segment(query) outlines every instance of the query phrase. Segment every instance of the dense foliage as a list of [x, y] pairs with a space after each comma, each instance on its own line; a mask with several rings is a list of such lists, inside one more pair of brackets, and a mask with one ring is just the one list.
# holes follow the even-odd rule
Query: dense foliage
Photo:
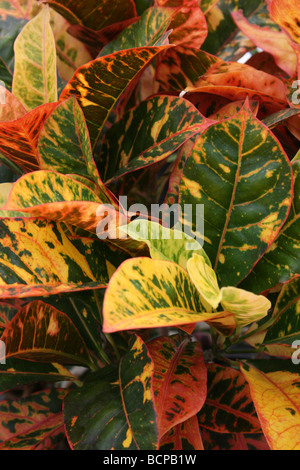
[[[113, 0], [78, 0], [17, 0], [0, 2], [0, 255], [0, 449], [123, 449], [140, 450], [300, 449], [300, 368], [297, 349], [300, 345], [300, 116], [300, 0]], [[170, 225], [166, 224], [172, 206], [180, 209]]]

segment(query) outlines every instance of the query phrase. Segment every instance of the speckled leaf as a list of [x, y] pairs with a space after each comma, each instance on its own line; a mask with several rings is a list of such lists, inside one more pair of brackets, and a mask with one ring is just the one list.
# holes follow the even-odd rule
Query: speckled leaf
[[5, 400], [0, 402], [0, 450], [54, 450], [56, 446], [65, 436], [62, 409], [62, 400], [66, 394], [65, 390], [52, 389], [34, 393], [30, 397], [17, 400]]
[[105, 174], [105, 179], [115, 179], [128, 173], [148, 166], [166, 158], [178, 149], [188, 139], [207, 128], [212, 122], [205, 119], [193, 105], [186, 100], [178, 97], [162, 96], [157, 96], [143, 102], [125, 114], [122, 119], [107, 132], [101, 156], [102, 164]]
[[294, 0], [292, 3], [288, 0], [269, 0], [269, 10], [271, 18], [285, 30], [293, 41], [300, 44], [300, 30], [299, 18], [300, 0]]
[[263, 434], [264, 433], [257, 434], [231, 433], [217, 433], [206, 429], [202, 429], [201, 432], [204, 446], [205, 450], [220, 450], [235, 451], [248, 450], [261, 451], [270, 450], [270, 448]]
[[169, 25], [173, 13], [173, 9], [153, 7], [146, 10], [137, 22], [127, 27], [124, 31], [119, 34], [117, 38], [107, 44], [101, 51], [98, 57], [100, 57], [111, 54], [118, 51], [140, 47], [149, 46], [160, 46], [165, 44], [168, 37], [166, 33], [167, 29], [172, 29]]
[[173, 428], [161, 438], [159, 450], [165, 451], [176, 450], [183, 450], [187, 451], [196, 450], [204, 450], [198, 423], [196, 415]]
[[203, 257], [208, 265], [210, 265], [210, 261], [200, 244], [197, 240], [193, 239], [181, 231], [174, 229], [170, 229], [160, 224], [146, 220], [142, 220], [136, 219], [125, 227], [126, 233], [132, 238], [139, 241], [144, 241], [148, 246], [150, 250], [151, 259], [158, 259], [171, 261], [186, 269], [187, 261], [192, 257], [194, 253], [197, 253]]
[[205, 204], [205, 239], [204, 248], [211, 261], [221, 286], [228, 285], [235, 286], [248, 274], [275, 239], [287, 217], [292, 199], [292, 176], [290, 163], [280, 144], [269, 130], [253, 116], [247, 105], [235, 116], [213, 125], [203, 133], [197, 141], [184, 169], [180, 187], [180, 204]]
[[190, 342], [188, 339], [184, 340], [181, 336], [177, 335], [169, 337], [160, 337], [148, 343], [147, 347], [154, 363], [153, 387], [157, 414], [157, 425], [160, 438], [173, 427], [183, 422], [197, 414], [203, 406], [206, 396], [206, 384], [207, 376], [206, 367], [204, 363], [202, 351], [199, 344]]
[[45, 382], [52, 383], [66, 381], [76, 382], [77, 378], [62, 365], [57, 363], [49, 364], [51, 363], [39, 363], [26, 360], [11, 358], [6, 358], [6, 364], [0, 364], [0, 392], [3, 392], [22, 387], [28, 384], [32, 384]]
[[294, 176], [294, 194], [293, 201], [289, 215], [277, 238], [254, 268], [250, 274], [242, 284], [243, 288], [248, 289], [254, 292], [263, 292], [275, 286], [279, 283], [287, 282], [295, 276], [300, 274], [300, 181], [300, 161], [295, 161], [292, 165]]
[[59, 224], [42, 219], [27, 218], [29, 219], [0, 219], [0, 243], [1, 247], [0, 262], [0, 295], [4, 298], [17, 298], [47, 295], [86, 289], [106, 287], [109, 280], [109, 275], [119, 264], [126, 257], [116, 249], [112, 250], [108, 245], [102, 242], [85, 238], [67, 237]]
[[144, 47], [117, 52], [108, 56], [99, 58], [79, 68], [65, 88], [60, 97], [60, 100], [64, 100], [74, 94], [83, 110], [89, 131], [93, 150], [95, 147], [99, 137], [110, 112], [121, 95], [130, 84], [150, 61], [159, 53], [170, 46], [161, 46], [159, 47]]
[[89, 376], [84, 386], [77, 390], [71, 391], [65, 401], [64, 408], [65, 422], [68, 439], [74, 450], [155, 450], [158, 446], [158, 440], [152, 383], [153, 364], [146, 347], [141, 338], [134, 336], [131, 341], [127, 353], [122, 358], [119, 363], [108, 366]]
[[131, 260], [126, 260], [114, 274], [111, 279], [104, 298], [103, 313], [104, 320], [103, 331], [108, 332], [140, 328], [148, 328], [194, 324], [194, 323], [218, 320], [224, 313], [211, 313], [211, 309], [207, 309], [200, 295], [190, 279], [187, 271], [176, 264], [168, 261], [154, 260], [147, 258], [136, 258]]
[[15, 63], [12, 90], [14, 96], [24, 105], [27, 110], [31, 110], [43, 104], [57, 101], [56, 53], [53, 33], [50, 24], [50, 15], [48, 7], [44, 7], [37, 16], [27, 23], [16, 40], [14, 45], [15, 53]]
[[78, 2], [78, 0], [44, 0], [43, 3], [47, 3], [54, 9], [68, 20], [72, 24], [84, 25], [95, 30], [99, 30], [119, 22], [136, 16], [136, 9], [134, 0], [114, 0], [113, 9], [111, 4], [111, 0], [90, 0], [87, 2]]
[[104, 218], [97, 211], [100, 205], [111, 202], [103, 191], [103, 200], [87, 186], [80, 181], [63, 174], [45, 170], [41, 170], [27, 174], [18, 179], [11, 191], [5, 206], [5, 210], [20, 210], [33, 216], [38, 217], [42, 217], [75, 226], [91, 232], [96, 232], [97, 225]]
[[249, 384], [252, 398], [265, 436], [272, 450], [300, 450], [299, 434], [300, 422], [300, 401], [299, 386], [300, 382], [299, 367], [292, 364], [291, 361], [271, 359], [273, 360], [256, 361], [254, 365], [248, 363], [242, 365], [242, 371]]
[[0, 160], [19, 174], [39, 169], [39, 159], [37, 147], [38, 141], [38, 134], [43, 123], [53, 110], [56, 104], [51, 103], [40, 106], [16, 120], [7, 122], [0, 122]]
[[241, 372], [228, 367], [215, 364], [207, 364], [207, 397], [204, 406], [198, 414], [198, 420], [200, 426], [216, 432], [225, 433], [257, 433], [261, 432], [261, 428], [250, 393], [250, 389]]
[[296, 55], [287, 36], [283, 31], [279, 31], [272, 29], [267, 26], [261, 27], [255, 24], [251, 24], [243, 15], [241, 11], [237, 12], [233, 12], [233, 17], [237, 25], [244, 34], [249, 37], [254, 44], [261, 49], [269, 53], [274, 57], [276, 64], [290, 76], [294, 74], [296, 70]]
[[39, 136], [38, 146], [40, 169], [52, 170], [65, 174], [77, 174], [91, 179], [100, 186], [103, 185], [99, 176], [93, 157], [87, 128], [83, 113], [74, 96], [73, 96], [58, 105], [47, 118], [42, 127]]
[[13, 183], [0, 183], [0, 217], [19, 217], [28, 216], [28, 214], [16, 211], [11, 211], [2, 209], [5, 205], [7, 201], [8, 197], [13, 186]]

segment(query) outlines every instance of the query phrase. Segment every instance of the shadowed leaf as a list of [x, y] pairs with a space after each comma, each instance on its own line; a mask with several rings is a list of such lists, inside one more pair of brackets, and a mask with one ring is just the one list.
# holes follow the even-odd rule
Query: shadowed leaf
[[200, 432], [198, 423], [196, 415], [183, 422], [179, 424], [173, 428], [161, 438], [159, 450], [165, 451], [176, 450], [184, 450], [188, 451], [193, 450], [204, 450]]

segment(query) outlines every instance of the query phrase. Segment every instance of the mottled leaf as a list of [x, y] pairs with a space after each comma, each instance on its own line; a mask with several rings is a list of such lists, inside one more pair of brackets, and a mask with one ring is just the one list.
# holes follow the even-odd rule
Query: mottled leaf
[[210, 263], [208, 264], [205, 258], [200, 254], [195, 253], [187, 262], [187, 269], [190, 277], [198, 290], [205, 300], [215, 309], [217, 308], [222, 298], [222, 293], [219, 287], [217, 279], [215, 272], [211, 267]]
[[235, 370], [229, 367], [215, 364], [208, 364], [207, 369], [207, 397], [204, 406], [198, 414], [198, 420], [200, 426], [216, 432], [225, 433], [257, 433], [261, 432], [261, 427], [255, 411], [248, 384], [240, 371]]
[[295, 161], [292, 166], [294, 175], [294, 194], [292, 206], [288, 217], [278, 236], [273, 243], [242, 284], [243, 288], [249, 289], [254, 292], [263, 292], [275, 286], [279, 283], [287, 282], [295, 276], [300, 274], [300, 182], [300, 161]]
[[65, 400], [64, 407], [65, 424], [68, 438], [74, 450], [157, 450], [158, 441], [152, 384], [153, 364], [145, 345], [139, 337], [134, 336], [131, 341], [127, 352], [117, 364], [112, 364], [89, 376], [82, 388], [71, 391]]
[[294, 0], [292, 3], [288, 0], [269, 0], [269, 9], [271, 18], [284, 29], [295, 43], [300, 43], [300, 26], [298, 17], [298, 13], [300, 8], [300, 0]]
[[166, 40], [168, 36], [166, 33], [167, 29], [173, 29], [169, 25], [173, 13], [173, 9], [153, 7], [146, 10], [137, 22], [127, 27], [124, 31], [119, 34], [117, 38], [105, 45], [101, 51], [98, 57], [102, 57], [122, 50], [148, 46], [160, 46], [166, 44]]
[[[184, 168], [180, 189], [180, 204], [205, 204], [204, 220], [205, 228], [204, 248], [209, 257], [217, 274], [220, 284], [234, 286], [246, 276], [275, 239], [288, 214], [292, 198], [292, 177], [290, 163], [281, 146], [272, 133], [255, 118], [246, 105], [236, 116], [211, 126], [197, 140]], [[195, 229], [196, 236], [201, 237]]]
[[105, 178], [114, 180], [130, 172], [138, 170], [165, 159], [174, 152], [188, 139], [207, 128], [212, 123], [202, 116], [191, 103], [181, 98], [160, 95], [146, 100], [125, 114], [122, 119], [118, 122], [107, 132], [101, 156], [103, 171]]
[[176, 450], [176, 451], [181, 450], [189, 451], [194, 450], [204, 450], [200, 432], [198, 423], [196, 415], [183, 422], [179, 424], [173, 428], [161, 438], [159, 450], [165, 451]]
[[60, 96], [60, 100], [64, 100], [74, 94], [83, 110], [89, 131], [93, 149], [94, 149], [109, 114], [116, 102], [127, 87], [138, 75], [149, 62], [159, 53], [170, 46], [162, 46], [160, 47], [147, 47], [125, 50], [95, 60], [79, 68]]
[[94, 30], [98, 30], [136, 16], [136, 10], [134, 0], [114, 0], [113, 9], [110, 0], [102, 0], [100, 3], [99, 0], [90, 0], [87, 2], [79, 2], [76, 0], [44, 0], [43, 3], [47, 3], [54, 9], [68, 20], [72, 24], [84, 25]]
[[160, 438], [172, 428], [197, 414], [203, 406], [206, 396], [206, 386], [207, 374], [202, 352], [199, 344], [190, 342], [188, 339], [184, 340], [180, 335], [168, 337], [161, 337], [152, 341], [147, 344], [148, 349], [154, 363], [153, 388], [155, 396], [155, 401], [157, 416], [157, 425]]
[[31, 110], [43, 104], [57, 101], [56, 55], [55, 44], [52, 30], [50, 24], [50, 15], [48, 7], [44, 7], [37, 16], [27, 23], [19, 35], [15, 42], [15, 64], [12, 91], [14, 96], [24, 105], [27, 110]]
[[106, 287], [109, 279], [109, 275], [125, 257], [120, 251], [112, 249], [102, 242], [85, 238], [72, 237], [68, 238], [61, 227], [53, 222], [42, 219], [27, 218], [29, 219], [0, 219], [0, 243], [1, 247], [0, 262], [0, 295], [5, 298], [17, 298], [39, 296], [72, 291]]
[[201, 430], [202, 438], [205, 450], [224, 450], [231, 451], [238, 450], [236, 451], [246, 450], [261, 451], [270, 450], [267, 441], [262, 433], [258, 434], [228, 433], [217, 433], [206, 429]]
[[5, 400], [0, 403], [0, 450], [52, 450], [65, 436], [62, 409], [62, 401], [67, 391], [52, 389], [34, 393], [30, 397], [17, 400]]
[[168, 326], [186, 325], [204, 321], [217, 320], [225, 314], [210, 313], [204, 306], [200, 295], [188, 276], [187, 271], [174, 263], [168, 261], [154, 260], [146, 258], [136, 258], [124, 262], [112, 277], [105, 295], [103, 309], [104, 322], [102, 331], [109, 332], [140, 328], [150, 328]]
[[22, 104], [18, 101], [16, 97], [5, 88], [1, 84], [0, 89], [0, 122], [7, 121], [12, 121], [16, 119], [20, 118], [26, 114], [26, 110]]
[[6, 358], [19, 358], [39, 362], [55, 362], [64, 364], [79, 364], [90, 365], [92, 362], [89, 353], [83, 340], [78, 331], [66, 314], [41, 301], [33, 301], [22, 308], [6, 327], [0, 339], [5, 343], [5, 350]]
[[283, 123], [287, 120], [294, 116], [296, 116], [300, 113], [300, 109], [292, 108], [287, 108], [271, 115], [265, 118], [263, 121], [264, 124], [271, 129], [275, 128], [278, 125]]
[[248, 363], [242, 365], [242, 371], [249, 384], [252, 398], [265, 436], [272, 450], [300, 450], [299, 434], [300, 422], [299, 366], [293, 366], [290, 361], [282, 360], [267, 360], [265, 361], [259, 361], [252, 365]]

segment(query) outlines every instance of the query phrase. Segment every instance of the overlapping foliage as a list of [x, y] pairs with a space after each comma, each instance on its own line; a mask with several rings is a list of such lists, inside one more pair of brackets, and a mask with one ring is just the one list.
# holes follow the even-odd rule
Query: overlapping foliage
[[[122, 0], [95, 0], [17, 1], [0, 3], [0, 259], [0, 345], [0, 421], [0, 449], [205, 450], [238, 449], [300, 450], [300, 372], [297, 353], [300, 342], [300, 151], [300, 2], [284, 0]], [[181, 206], [181, 216], [168, 227], [163, 223], [172, 204]], [[205, 207], [199, 230], [198, 206]], [[149, 211], [154, 205], [160, 209], [156, 218]]]

